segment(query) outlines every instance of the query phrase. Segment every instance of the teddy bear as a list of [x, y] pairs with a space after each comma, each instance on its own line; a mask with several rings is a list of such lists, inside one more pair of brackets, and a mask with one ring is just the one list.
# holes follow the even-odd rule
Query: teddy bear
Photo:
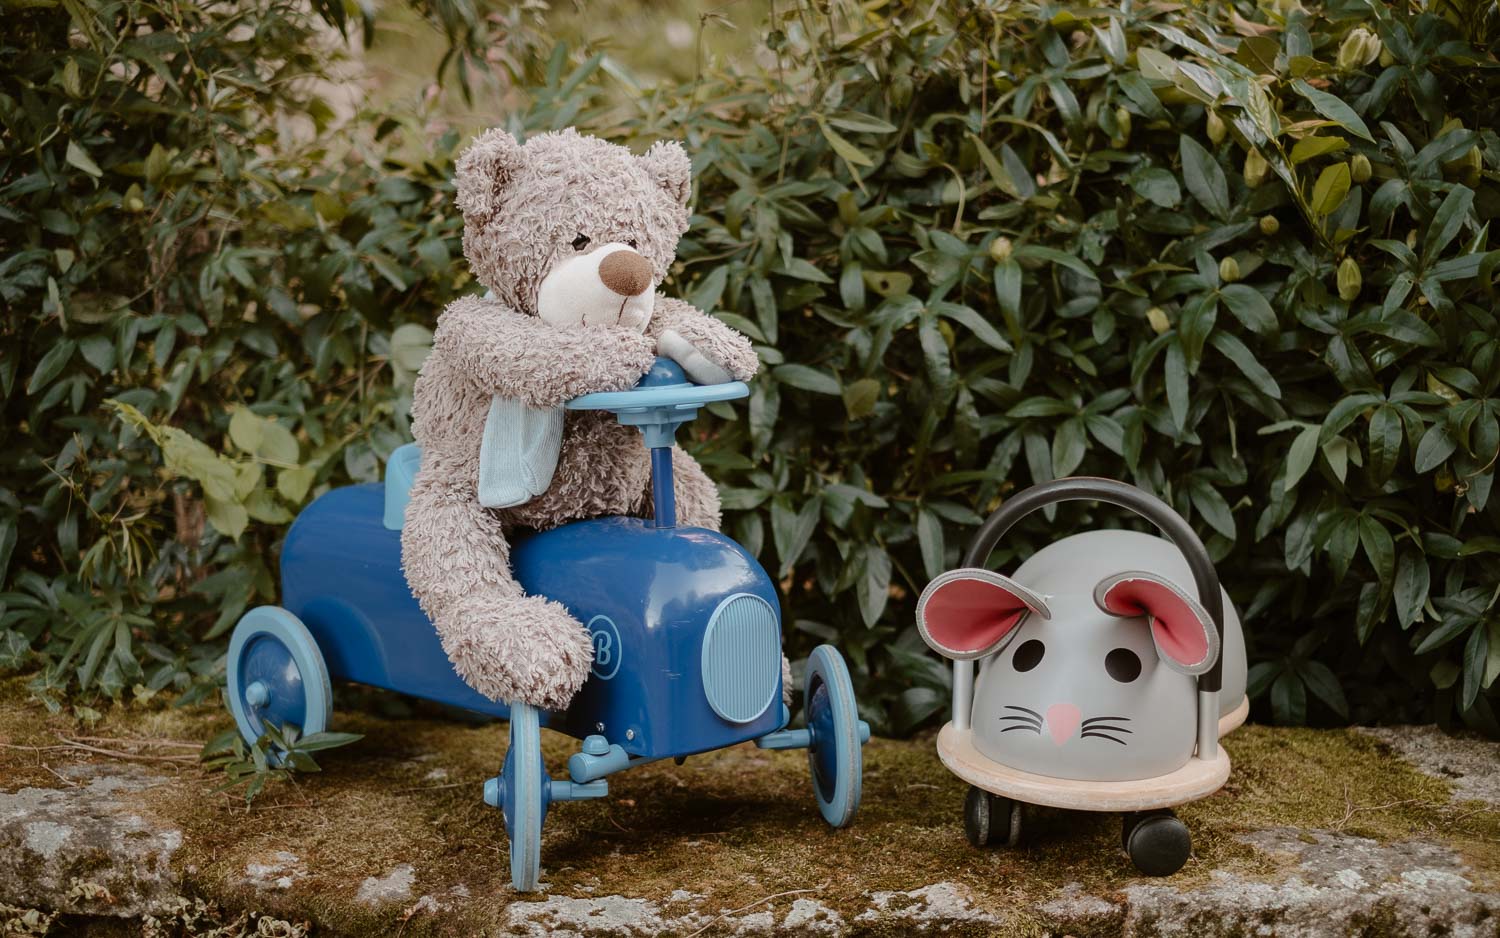
[[[593, 650], [588, 631], [560, 603], [525, 593], [510, 572], [509, 545], [512, 532], [608, 515], [651, 516], [649, 455], [634, 428], [622, 426], [608, 412], [562, 412], [562, 403], [587, 393], [630, 389], [661, 355], [674, 359], [698, 383], [751, 379], [759, 358], [745, 337], [690, 304], [658, 293], [689, 220], [690, 160], [678, 143], [659, 142], [642, 154], [569, 129], [532, 136], [524, 144], [497, 128], [477, 137], [456, 162], [456, 201], [463, 218], [463, 250], [474, 276], [490, 293], [457, 299], [442, 313], [413, 391], [412, 431], [423, 452], [401, 534], [403, 568], [410, 588], [431, 621], [455, 670], [472, 688], [492, 699], [552, 709], [564, 708], [589, 675]], [[518, 411], [560, 438], [533, 489], [501, 498], [481, 491], [481, 446], [506, 407]], [[721, 508], [716, 487], [692, 457], [677, 447], [672, 453], [679, 524], [718, 530]]]

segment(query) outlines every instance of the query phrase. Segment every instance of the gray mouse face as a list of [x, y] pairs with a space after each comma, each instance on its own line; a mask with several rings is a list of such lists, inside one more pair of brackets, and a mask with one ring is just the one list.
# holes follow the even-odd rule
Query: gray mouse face
[[1209, 668], [1218, 654], [1217, 635], [1197, 602], [1168, 580], [1136, 570], [1104, 578], [1090, 592], [1041, 595], [1012, 580], [986, 570], [965, 569], [948, 572], [929, 585], [918, 604], [919, 627], [928, 644], [949, 658], [982, 658], [971, 714], [974, 745], [983, 755], [1008, 767], [1049, 777], [1093, 781], [1140, 780], [1168, 774], [1188, 762], [1195, 743], [1197, 698], [1193, 676]]
[[1114, 617], [1094, 607], [1090, 597], [1049, 597], [1054, 619], [1029, 614], [1006, 645], [984, 661], [976, 684], [972, 720], [974, 746], [988, 758], [1010, 767], [1050, 777], [1091, 780], [1144, 779], [1166, 774], [1186, 763], [1194, 746], [1195, 702], [1193, 679], [1160, 663], [1146, 617]]

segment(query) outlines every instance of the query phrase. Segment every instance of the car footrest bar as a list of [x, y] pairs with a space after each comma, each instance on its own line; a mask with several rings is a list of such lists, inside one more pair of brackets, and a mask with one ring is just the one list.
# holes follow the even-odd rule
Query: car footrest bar
[[808, 748], [812, 742], [811, 732], [807, 729], [784, 729], [773, 732], [755, 740], [755, 745], [760, 749], [778, 750]]

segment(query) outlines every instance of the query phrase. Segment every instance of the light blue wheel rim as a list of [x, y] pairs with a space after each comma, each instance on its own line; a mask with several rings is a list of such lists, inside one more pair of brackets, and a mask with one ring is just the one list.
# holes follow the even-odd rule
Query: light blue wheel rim
[[535, 707], [513, 701], [510, 705], [509, 746], [502, 772], [504, 787], [502, 806], [507, 834], [509, 838], [512, 882], [516, 891], [529, 892], [535, 890], [539, 881], [541, 834], [546, 808], [545, 799], [547, 788], [540, 747], [539, 715]]
[[[264, 733], [266, 720], [283, 727], [289, 724], [298, 726], [302, 737], [327, 730], [332, 712], [331, 683], [324, 659], [312, 635], [297, 617], [281, 607], [261, 606], [246, 612], [234, 628], [226, 661], [228, 704], [242, 738], [251, 746]], [[268, 753], [273, 763], [279, 762], [279, 752]]]
[[814, 792], [822, 816], [832, 827], [841, 828], [850, 822], [860, 803], [862, 779], [862, 755], [859, 735], [857, 706], [847, 668], [840, 654], [831, 645], [821, 645], [814, 649], [808, 660], [805, 677], [805, 696], [808, 726], [811, 737], [808, 754]]

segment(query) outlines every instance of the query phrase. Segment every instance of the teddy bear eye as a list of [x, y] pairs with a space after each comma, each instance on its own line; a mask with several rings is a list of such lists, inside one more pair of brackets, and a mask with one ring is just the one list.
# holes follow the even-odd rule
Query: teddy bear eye
[[638, 249], [638, 244], [636, 239], [627, 239], [626, 244], [632, 249]]
[[575, 239], [571, 242], [571, 246], [578, 251], [584, 250], [590, 243], [591, 239], [585, 235], [579, 233]]

